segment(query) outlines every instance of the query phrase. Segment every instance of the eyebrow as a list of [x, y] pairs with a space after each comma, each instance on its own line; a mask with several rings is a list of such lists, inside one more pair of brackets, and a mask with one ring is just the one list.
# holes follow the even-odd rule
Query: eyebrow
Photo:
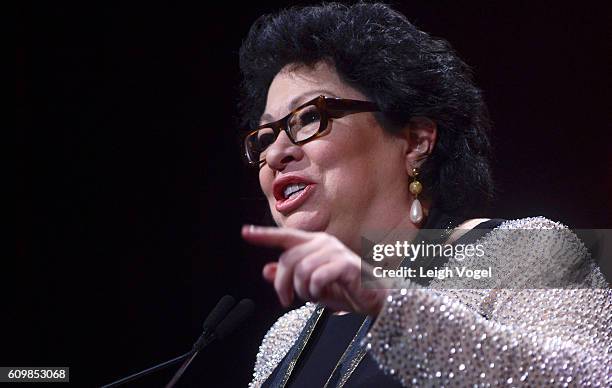
[[[291, 100], [288, 106], [289, 113], [302, 103], [304, 103], [307, 97], [311, 97], [314, 95], [324, 95], [337, 98], [337, 96], [332, 92], [326, 89], [321, 89], [319, 90], [315, 90], [306, 92], [295, 97]], [[264, 113], [261, 117], [259, 122], [262, 124], [271, 122], [273, 119], [272, 115], [268, 114], [269, 113]]]

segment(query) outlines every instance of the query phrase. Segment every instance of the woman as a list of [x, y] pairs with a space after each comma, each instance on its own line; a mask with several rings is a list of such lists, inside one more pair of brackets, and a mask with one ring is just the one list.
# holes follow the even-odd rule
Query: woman
[[[287, 307], [297, 298], [309, 303], [281, 317], [265, 336], [257, 357], [252, 386], [386, 386], [487, 384], [492, 385], [605, 385], [610, 383], [610, 293], [605, 280], [576, 236], [564, 226], [541, 217], [507, 221], [474, 218], [491, 196], [487, 111], [480, 91], [473, 83], [469, 70], [445, 41], [434, 39], [411, 25], [403, 16], [382, 4], [332, 5], [294, 8], [257, 19], [241, 49], [240, 58], [244, 81], [243, 114], [248, 131], [243, 142], [248, 163], [259, 169], [260, 184], [278, 228], [246, 226], [241, 233], [248, 242], [283, 249], [278, 261], [265, 265], [262, 276], [273, 284], [281, 303]], [[374, 278], [375, 287], [364, 287], [363, 279], [372, 279], [372, 268], [361, 260], [362, 239], [373, 231], [383, 231], [383, 240], [392, 241], [396, 231], [406, 232], [415, 242], [426, 228], [443, 230], [428, 242], [481, 243], [486, 254], [478, 259], [493, 266], [496, 276], [476, 285], [474, 278], [420, 279], [395, 279], [392, 289]], [[456, 255], [442, 264], [457, 264]]]

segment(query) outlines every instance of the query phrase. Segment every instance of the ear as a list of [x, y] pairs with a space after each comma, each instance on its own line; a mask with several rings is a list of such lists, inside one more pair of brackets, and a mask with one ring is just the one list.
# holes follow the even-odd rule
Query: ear
[[419, 168], [424, 161], [433, 151], [437, 138], [437, 126], [435, 122], [427, 117], [419, 116], [411, 118], [407, 128], [408, 144], [405, 157], [405, 166], [409, 175], [412, 175], [413, 168]]

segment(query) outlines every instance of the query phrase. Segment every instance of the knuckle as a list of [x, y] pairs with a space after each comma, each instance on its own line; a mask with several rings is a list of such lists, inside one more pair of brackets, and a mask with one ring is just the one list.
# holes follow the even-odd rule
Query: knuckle
[[280, 293], [282, 291], [282, 287], [281, 287], [280, 283], [276, 282], [274, 284], [274, 288], [277, 293]]
[[302, 280], [306, 277], [307, 273], [307, 271], [304, 265], [304, 261], [298, 263], [295, 268], [294, 271], [294, 279], [297, 280]]
[[283, 281], [282, 281], [280, 276], [277, 276], [274, 281], [274, 288], [277, 293], [279, 293], [283, 291]]
[[294, 291], [297, 291], [298, 295], [301, 295], [301, 292], [302, 282], [294, 276], [293, 282], [292, 284], [292, 288], [296, 290]]
[[306, 276], [310, 274], [314, 268], [315, 263], [313, 259], [305, 259], [300, 262], [299, 267], [301, 273]]
[[341, 241], [336, 237], [332, 235], [326, 234], [325, 233], [325, 237], [324, 237], [326, 245], [335, 251], [341, 251], [345, 249], [345, 247]]
[[324, 276], [323, 272], [319, 271], [320, 272], [315, 272], [311, 277], [310, 282], [313, 286], [317, 288], [321, 288], [324, 284]]
[[291, 262], [292, 258], [294, 255], [294, 250], [290, 249], [283, 252], [279, 257], [279, 263], [285, 266], [286, 266]]
[[297, 284], [298, 283], [303, 281], [305, 276], [304, 275], [304, 271], [301, 264], [297, 264], [299, 265], [296, 265], [293, 271], [293, 282]]
[[285, 251], [279, 256], [278, 260], [279, 264], [284, 265], [286, 263], [287, 259], [287, 251]]
[[314, 282], [310, 282], [312, 283], [309, 286], [309, 291], [313, 299], [317, 299], [321, 297], [323, 286]]
[[329, 242], [332, 237], [330, 234], [323, 232], [316, 232], [315, 237], [316, 240], [322, 243], [324, 243]]

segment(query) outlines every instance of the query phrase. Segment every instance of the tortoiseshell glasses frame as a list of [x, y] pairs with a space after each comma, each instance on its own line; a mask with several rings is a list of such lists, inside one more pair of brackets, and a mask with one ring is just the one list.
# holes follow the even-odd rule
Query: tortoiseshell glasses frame
[[357, 100], [325, 97], [321, 95], [296, 108], [284, 117], [276, 121], [262, 125], [244, 134], [243, 145], [244, 157], [250, 166], [261, 166], [265, 161], [265, 151], [276, 139], [281, 131], [285, 132], [292, 143], [297, 145], [301, 145], [316, 138], [324, 132], [330, 119], [337, 119], [355, 113], [381, 111], [374, 102]]

